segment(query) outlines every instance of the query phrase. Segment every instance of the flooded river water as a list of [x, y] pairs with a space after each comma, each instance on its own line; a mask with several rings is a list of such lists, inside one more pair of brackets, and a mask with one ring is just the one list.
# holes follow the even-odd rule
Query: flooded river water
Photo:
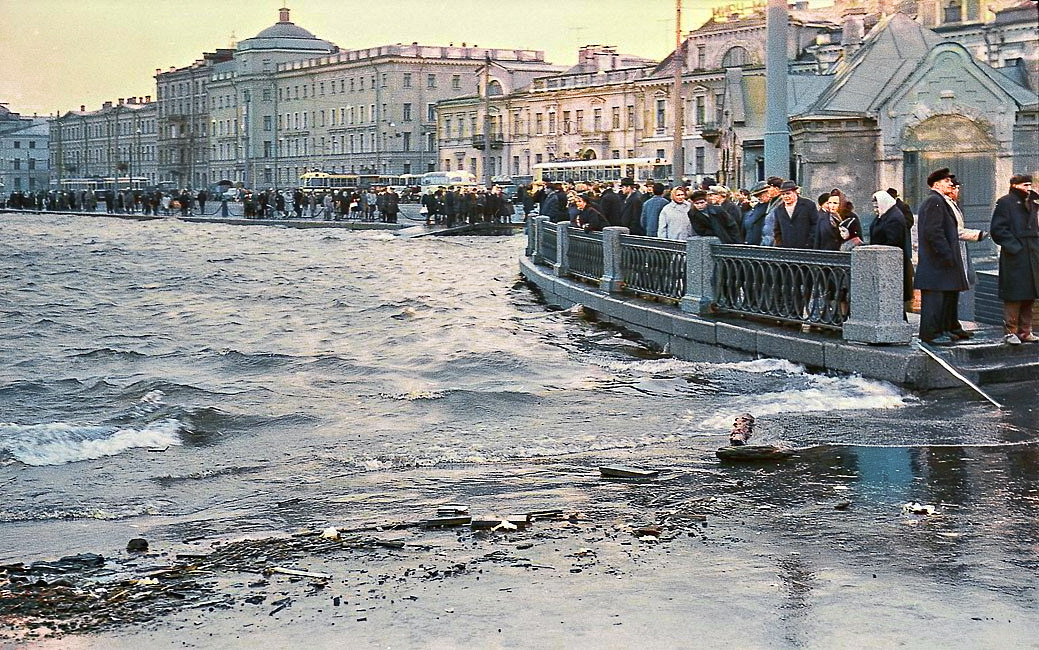
[[[524, 246], [523, 236], [400, 239], [387, 232], [243, 227], [66, 216], [0, 215], [0, 564], [120, 546], [137, 533], [161, 540], [277, 534], [327, 525], [362, 525], [430, 516], [438, 503], [460, 502], [512, 511], [558, 507], [593, 513], [648, 504], [665, 493], [672, 500], [713, 495], [723, 499], [716, 515], [741, 521], [745, 534], [765, 534], [776, 544], [915, 576], [940, 593], [945, 587], [992, 595], [1001, 611], [1035, 612], [1039, 566], [1039, 399], [1035, 385], [999, 385], [989, 391], [1009, 407], [1000, 413], [964, 391], [917, 394], [861, 377], [816, 375], [785, 361], [725, 356], [724, 361], [682, 361], [659, 354], [620, 332], [587, 321], [579, 311], [549, 311], [519, 278], [516, 261]], [[785, 442], [804, 451], [796, 460], [776, 468], [726, 468], [713, 457], [713, 449], [726, 443], [733, 416], [744, 411], [758, 417], [757, 442]], [[657, 491], [602, 484], [597, 465], [616, 462], [665, 468], [668, 479]], [[937, 505], [941, 518], [919, 522], [901, 512], [908, 501]], [[835, 503], [850, 502], [854, 517], [835, 518]]]

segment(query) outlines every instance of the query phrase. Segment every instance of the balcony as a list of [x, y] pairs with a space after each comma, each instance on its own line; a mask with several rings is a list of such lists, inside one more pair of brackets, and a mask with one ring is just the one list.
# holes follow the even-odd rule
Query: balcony
[[722, 128], [720, 124], [713, 122], [703, 122], [705, 123], [698, 124], [697, 127], [703, 139], [711, 144], [718, 145], [722, 134]]
[[580, 140], [581, 144], [587, 146], [598, 145], [607, 146], [610, 142], [610, 137], [608, 132], [602, 131], [594, 131], [581, 134]]
[[[502, 132], [496, 134], [492, 134], [490, 138], [490, 149], [501, 149], [504, 145], [504, 140]], [[472, 136], [472, 146], [479, 150], [484, 150], [487, 146], [485, 135], [480, 134]]]

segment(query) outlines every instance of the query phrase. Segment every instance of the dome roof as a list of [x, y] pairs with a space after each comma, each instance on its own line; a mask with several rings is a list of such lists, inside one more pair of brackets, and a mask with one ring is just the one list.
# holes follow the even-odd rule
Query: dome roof
[[259, 39], [268, 38], [285, 38], [308, 39], [316, 39], [316, 37], [309, 31], [290, 22], [279, 22], [261, 31], [255, 38]]
[[281, 8], [279, 12], [279, 21], [273, 25], [263, 30], [253, 37], [239, 42], [237, 50], [300, 50], [310, 52], [332, 52], [337, 49], [335, 45], [325, 40], [319, 39], [309, 31], [292, 23], [289, 19], [289, 8]]

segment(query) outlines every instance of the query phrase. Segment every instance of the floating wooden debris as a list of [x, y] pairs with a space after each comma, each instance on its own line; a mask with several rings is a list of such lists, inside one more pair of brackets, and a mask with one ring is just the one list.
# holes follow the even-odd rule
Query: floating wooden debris
[[599, 469], [603, 478], [609, 478], [647, 479], [656, 477], [661, 473], [657, 470], [648, 470], [627, 466], [615, 465], [613, 466], [601, 466]]
[[755, 422], [755, 418], [748, 412], [736, 417], [730, 435], [730, 445], [735, 446], [742, 446], [746, 445], [752, 435]]
[[472, 518], [466, 514], [465, 516], [455, 516], [439, 517], [427, 520], [422, 523], [422, 527], [441, 527], [467, 525], [471, 524]]
[[733, 462], [772, 462], [786, 459], [794, 455], [793, 450], [772, 445], [742, 445], [718, 448], [715, 455], [721, 460]]
[[332, 579], [332, 574], [326, 574], [313, 572], [296, 570], [282, 567], [272, 567], [264, 571], [265, 574], [279, 574], [291, 576], [325, 579]]

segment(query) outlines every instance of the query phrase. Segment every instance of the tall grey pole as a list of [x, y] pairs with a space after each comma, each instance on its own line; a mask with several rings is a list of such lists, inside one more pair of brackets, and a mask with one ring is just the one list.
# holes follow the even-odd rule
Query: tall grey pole
[[673, 115], [674, 123], [672, 149], [672, 166], [673, 184], [677, 186], [683, 182], [685, 172], [684, 167], [683, 134], [684, 119], [682, 108], [682, 74], [685, 60], [681, 24], [681, 10], [682, 0], [676, 0], [675, 6], [676, 16], [675, 30], [676, 40], [676, 48], [673, 56], [674, 62], [673, 91]]
[[764, 172], [766, 177], [773, 176], [787, 178], [790, 173], [790, 138], [788, 122], [787, 89], [788, 63], [787, 51], [789, 19], [786, 0], [768, 0], [766, 23], [767, 34], [766, 69], [766, 113], [764, 139]]
[[490, 52], [486, 52], [485, 59], [483, 84], [484, 100], [484, 126], [483, 124], [484, 135], [483, 142], [484, 146], [483, 165], [484, 187], [490, 187], [492, 178], [490, 172], [491, 150], [491, 137], [492, 121], [490, 109], [491, 105], [489, 89], [491, 58]]

